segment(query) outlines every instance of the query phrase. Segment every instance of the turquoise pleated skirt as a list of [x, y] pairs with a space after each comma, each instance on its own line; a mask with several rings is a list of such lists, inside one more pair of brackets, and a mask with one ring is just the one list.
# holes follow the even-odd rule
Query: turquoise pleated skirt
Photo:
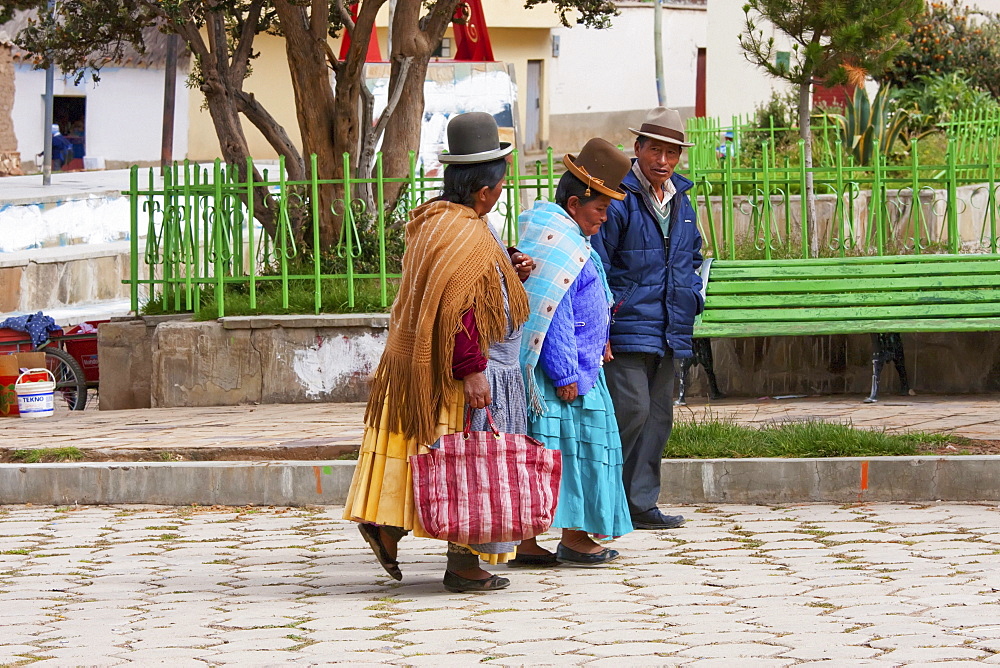
[[593, 388], [569, 404], [559, 399], [552, 384], [540, 369], [535, 369], [546, 407], [546, 414], [531, 420], [528, 427], [530, 435], [543, 443], [547, 448], [560, 450], [562, 454], [562, 475], [557, 508], [552, 527], [579, 530], [605, 537], [623, 536], [633, 530], [622, 479], [623, 458], [621, 441], [612, 402], [602, 369]]

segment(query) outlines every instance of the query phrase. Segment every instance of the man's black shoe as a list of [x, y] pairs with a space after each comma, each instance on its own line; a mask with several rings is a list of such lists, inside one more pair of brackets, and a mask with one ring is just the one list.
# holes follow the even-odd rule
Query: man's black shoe
[[686, 520], [681, 516], [675, 516], [665, 515], [657, 508], [653, 508], [644, 512], [631, 515], [632, 524], [635, 529], [671, 529], [680, 527]]

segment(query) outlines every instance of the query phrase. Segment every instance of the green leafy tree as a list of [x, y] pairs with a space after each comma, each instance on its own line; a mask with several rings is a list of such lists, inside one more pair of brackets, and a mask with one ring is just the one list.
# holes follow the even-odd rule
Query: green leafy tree
[[911, 31], [906, 35], [904, 44], [878, 78], [880, 82], [890, 83], [899, 88], [911, 86], [922, 77], [934, 77], [963, 72], [972, 87], [989, 91], [995, 98], [1000, 98], [1000, 15], [968, 7], [957, 0], [929, 3], [926, 12], [910, 19]]
[[[317, 155], [316, 177], [326, 180], [343, 178], [343, 153], [349, 153], [356, 177], [369, 177], [380, 138], [386, 177], [399, 178], [408, 174], [408, 152], [418, 147], [424, 106], [423, 87], [428, 63], [462, 0], [396, 0], [392, 16], [388, 105], [378, 119], [373, 116], [374, 99], [364, 82], [364, 63], [376, 16], [387, 0], [231, 0], [59, 0], [52, 9], [45, 0], [0, 3], [0, 15], [34, 6], [38, 16], [15, 38], [18, 46], [36, 55], [38, 68], [53, 63], [65, 72], [98, 77], [102, 66], [121, 59], [128, 45], [144, 52], [144, 35], [151, 29], [180, 36], [193, 58], [191, 83], [201, 91], [219, 140], [222, 156], [244, 179], [249, 148], [240, 120], [247, 119], [285, 161], [289, 180], [306, 180], [311, 174], [310, 154]], [[286, 130], [244, 85], [256, 56], [254, 39], [265, 33], [283, 37], [301, 144], [294, 143]], [[339, 237], [340, 221], [333, 212], [335, 199], [353, 196], [326, 184], [319, 191], [321, 249], [333, 246]], [[577, 9], [578, 21], [598, 26], [614, 8], [608, 2], [554, 0], [560, 16]], [[264, 187], [255, 191], [255, 215], [273, 237], [277, 228], [277, 208]], [[312, 238], [306, 206], [291, 213], [291, 227], [302, 248]], [[343, 60], [334, 52], [330, 40], [343, 32], [350, 37], [350, 49]], [[386, 194], [390, 206], [395, 203], [401, 184]]]
[[[868, 74], [880, 71], [902, 45], [900, 36], [908, 30], [907, 20], [923, 11], [923, 0], [751, 0], [745, 6], [745, 31], [738, 36], [746, 59], [774, 76], [798, 87], [798, 123], [800, 136], [805, 142], [806, 184], [806, 223], [812, 256], [817, 256], [819, 247], [816, 219], [815, 194], [811, 169], [813, 165], [811, 139], [811, 91], [814, 84], [821, 82], [831, 85], [845, 83], [860, 85]], [[788, 62], [776, 59], [775, 30], [791, 40], [793, 53]]]

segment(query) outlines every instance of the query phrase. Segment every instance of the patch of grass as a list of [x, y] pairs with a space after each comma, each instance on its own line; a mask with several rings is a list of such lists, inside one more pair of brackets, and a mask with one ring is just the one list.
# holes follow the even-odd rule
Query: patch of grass
[[942, 446], [953, 441], [955, 437], [922, 432], [895, 434], [880, 430], [855, 428], [850, 422], [838, 423], [814, 421], [777, 423], [754, 427], [745, 426], [730, 418], [721, 419], [710, 416], [703, 420], [676, 422], [663, 454], [667, 458], [716, 458], [894, 456], [920, 454], [921, 448]]
[[[258, 277], [256, 284], [256, 306], [252, 307], [249, 285], [230, 285], [225, 288], [223, 299], [225, 316], [302, 314], [309, 315], [316, 313], [315, 298], [315, 284], [314, 280], [292, 279], [288, 285], [288, 307], [284, 305], [280, 276]], [[386, 306], [382, 305], [380, 279], [359, 278], [354, 280], [354, 306], [350, 305], [349, 293], [346, 279], [325, 279], [320, 281], [321, 295], [319, 313], [371, 313], [388, 312], [395, 298], [398, 287], [398, 279], [391, 278], [386, 281]], [[200, 294], [200, 308], [196, 309], [194, 320], [210, 320], [218, 317], [217, 301], [213, 287], [206, 287]], [[180, 308], [176, 308], [174, 300], [165, 300], [161, 294], [140, 309], [145, 316], [189, 311], [182, 297]]]
[[27, 555], [31, 553], [31, 551], [27, 549], [15, 549], [0, 551], [0, 555]]
[[85, 458], [84, 453], [75, 447], [65, 447], [61, 448], [39, 448], [15, 450], [12, 456], [12, 460], [30, 464], [35, 463], [61, 462], [66, 461], [79, 461]]
[[351, 452], [343, 453], [337, 456], [336, 460], [359, 460], [359, 451], [353, 451]]

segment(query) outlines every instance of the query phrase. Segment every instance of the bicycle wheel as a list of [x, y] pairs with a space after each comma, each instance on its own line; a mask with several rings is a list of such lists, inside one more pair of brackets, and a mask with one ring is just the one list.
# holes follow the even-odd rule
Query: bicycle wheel
[[87, 399], [87, 392], [86, 381], [83, 369], [73, 357], [63, 350], [50, 346], [43, 348], [46, 358], [46, 367], [53, 373], [56, 382], [55, 397], [61, 397], [70, 410], [84, 410]]

